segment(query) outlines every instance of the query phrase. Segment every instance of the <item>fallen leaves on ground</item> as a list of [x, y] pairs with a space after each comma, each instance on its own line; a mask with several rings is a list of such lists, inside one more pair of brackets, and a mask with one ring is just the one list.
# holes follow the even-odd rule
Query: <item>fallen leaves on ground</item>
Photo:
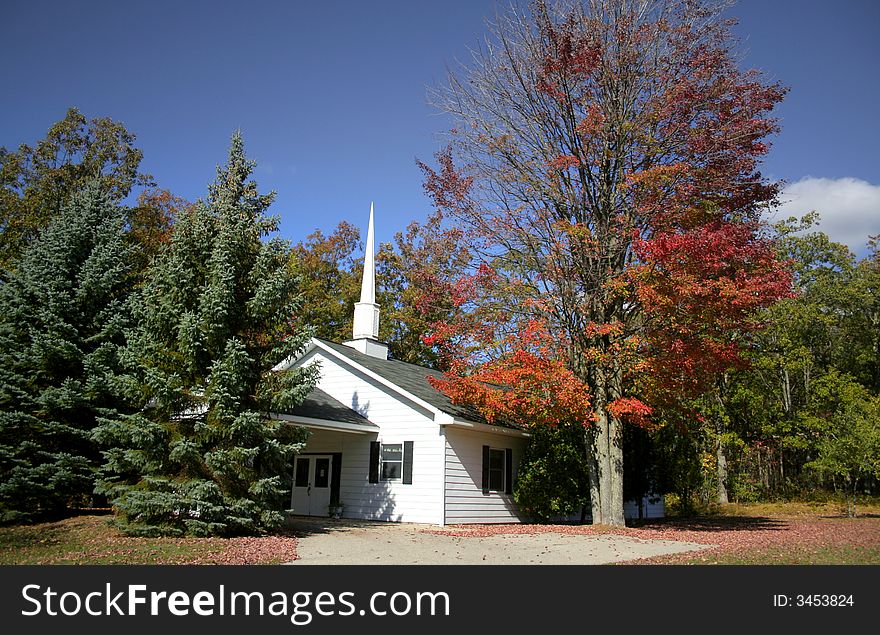
[[803, 552], [805, 562], [809, 562], [809, 554], [823, 548], [869, 549], [880, 550], [880, 518], [772, 517], [702, 517], [691, 519], [664, 519], [645, 523], [635, 527], [619, 527], [584, 525], [535, 524], [460, 525], [425, 531], [445, 535], [475, 538], [508, 534], [526, 534], [549, 533], [592, 536], [614, 535], [644, 540], [664, 540], [696, 543], [711, 546], [698, 554], [690, 553], [662, 556], [633, 561], [639, 563], [679, 563], [710, 560], [730, 554]]
[[297, 557], [297, 539], [289, 535], [225, 538], [178, 538], [170, 537], [152, 538], [127, 536], [108, 525], [106, 516], [81, 516], [41, 525], [12, 527], [0, 529], [0, 547], [3, 553], [2, 562], [10, 564], [188, 564], [210, 565], [268, 564], [294, 561]]

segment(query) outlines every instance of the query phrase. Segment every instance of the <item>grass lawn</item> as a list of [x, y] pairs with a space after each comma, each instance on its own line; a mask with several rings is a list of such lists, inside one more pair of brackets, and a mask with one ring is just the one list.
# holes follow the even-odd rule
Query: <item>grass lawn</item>
[[822, 546], [813, 545], [798, 548], [777, 547], [758, 548], [741, 552], [711, 551], [699, 557], [672, 559], [656, 559], [655, 564], [712, 564], [735, 565], [761, 565], [765, 564], [780, 565], [843, 565], [880, 564], [880, 545], [868, 546], [844, 545]]
[[93, 516], [72, 517], [61, 521], [27, 526], [0, 527], [0, 564], [270, 564], [293, 561], [296, 557], [296, 539], [291, 536], [275, 536], [251, 538], [146, 538], [128, 537], [108, 525], [109, 516]]
[[[732, 531], [720, 531], [716, 547], [697, 554], [683, 554], [651, 559], [650, 563], [665, 564], [723, 564], [832, 565], [836, 564], [869, 565], [880, 565], [880, 505], [876, 500], [859, 504], [857, 518], [845, 518], [845, 506], [839, 502], [780, 502], [745, 504], [731, 504], [715, 509], [713, 514], [692, 521], [723, 524], [726, 519]], [[746, 524], [753, 522], [759, 525], [766, 524], [766, 528], [740, 535], [733, 529], [737, 522]], [[684, 524], [686, 519], [669, 521]]]

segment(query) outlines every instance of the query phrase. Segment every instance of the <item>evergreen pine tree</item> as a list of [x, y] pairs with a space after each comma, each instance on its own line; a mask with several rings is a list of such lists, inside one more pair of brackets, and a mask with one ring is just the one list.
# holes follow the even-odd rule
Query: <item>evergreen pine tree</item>
[[117, 377], [119, 351], [123, 343], [132, 280], [130, 248], [125, 245], [125, 210], [114, 203], [96, 182], [73, 196], [41, 236], [26, 250], [15, 271], [6, 272], [6, 282], [0, 285], [0, 519], [5, 522], [28, 520], [59, 512], [72, 503], [83, 503], [93, 491], [100, 454], [89, 436], [99, 416], [109, 416], [119, 404]]
[[262, 240], [277, 228], [277, 218], [264, 216], [275, 195], [260, 195], [254, 182], [249, 179], [255, 164], [245, 158], [241, 135], [234, 134], [226, 165], [219, 170], [206, 202], [199, 202], [179, 217], [168, 249], [154, 262], [135, 307], [138, 328], [132, 333], [127, 353], [132, 372], [128, 379], [130, 395], [141, 408], [137, 413], [102, 422], [96, 437], [107, 446], [107, 476], [100, 488], [112, 499], [120, 527], [134, 535], [235, 535], [271, 530], [281, 524], [285, 491], [289, 495], [291, 456], [301, 447], [305, 432], [268, 417], [269, 412], [283, 410], [301, 401], [314, 385], [315, 370], [271, 371], [275, 364], [305, 347], [309, 333], [291, 329], [298, 306], [297, 282], [289, 268], [289, 245], [280, 239]]

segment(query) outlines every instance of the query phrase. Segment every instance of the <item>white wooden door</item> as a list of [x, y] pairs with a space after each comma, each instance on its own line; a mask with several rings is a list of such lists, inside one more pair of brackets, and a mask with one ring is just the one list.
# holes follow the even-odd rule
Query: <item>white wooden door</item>
[[292, 495], [291, 506], [295, 515], [328, 516], [328, 509], [330, 502], [330, 498], [332, 474], [331, 469], [332, 457], [328, 455], [309, 455], [296, 457], [294, 465]]

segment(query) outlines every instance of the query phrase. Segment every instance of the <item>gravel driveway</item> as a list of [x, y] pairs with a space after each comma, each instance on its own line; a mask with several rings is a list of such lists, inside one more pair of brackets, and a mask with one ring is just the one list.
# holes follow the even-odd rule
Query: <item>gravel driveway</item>
[[486, 537], [462, 537], [431, 533], [438, 528], [430, 525], [303, 518], [293, 518], [291, 522], [299, 537], [295, 565], [341, 564], [601, 564], [704, 549], [708, 546], [695, 543], [660, 540], [643, 540], [622, 536], [603, 536], [566, 535], [551, 533], [498, 535]]

